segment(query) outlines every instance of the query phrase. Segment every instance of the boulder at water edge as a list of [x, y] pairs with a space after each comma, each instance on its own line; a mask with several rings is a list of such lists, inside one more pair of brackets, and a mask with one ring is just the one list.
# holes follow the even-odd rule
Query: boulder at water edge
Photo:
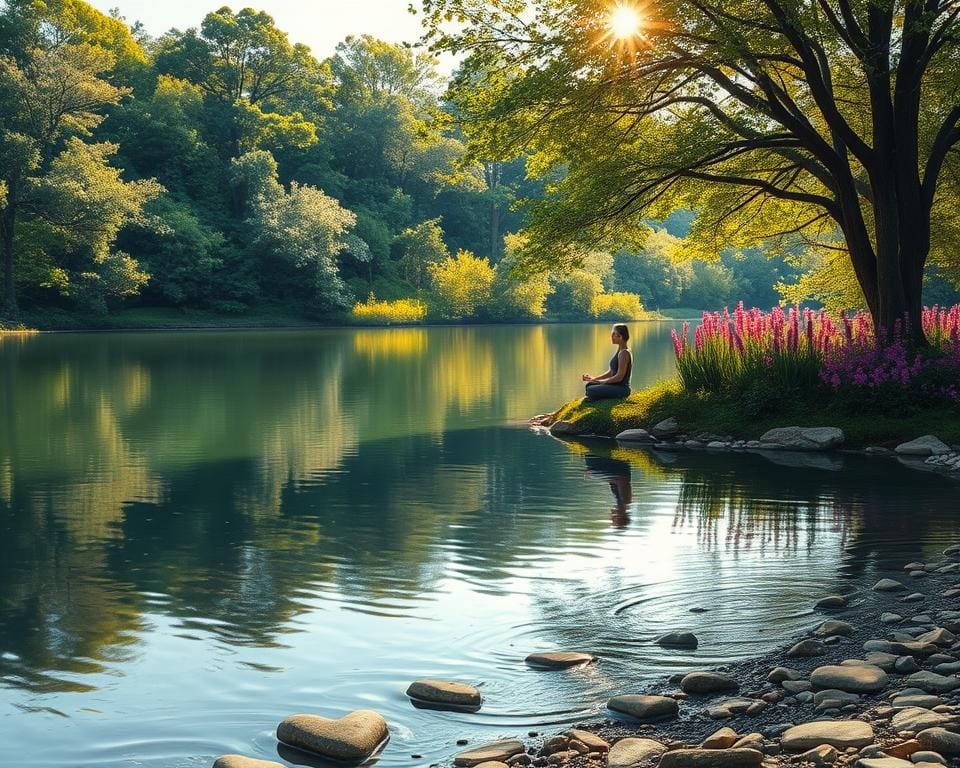
[[642, 695], [622, 695], [611, 698], [606, 705], [608, 709], [628, 716], [638, 720], [650, 720], [676, 716], [679, 710], [678, 702], [674, 699], [666, 696]]
[[926, 435], [901, 444], [895, 448], [895, 452], [901, 455], [914, 456], [929, 456], [950, 453], [951, 448], [934, 435]]
[[239, 755], [232, 754], [219, 757], [213, 764], [213, 768], [285, 768], [282, 764], [275, 762], [251, 758]]
[[619, 740], [610, 748], [607, 764], [609, 768], [633, 768], [653, 756], [658, 756], [667, 751], [667, 746], [651, 739], [630, 737]]
[[874, 729], [867, 723], [858, 720], [838, 721], [826, 720], [806, 723], [789, 728], [782, 734], [781, 743], [782, 748], [791, 751], [803, 751], [825, 744], [841, 749], [852, 747], [860, 748], [872, 743], [874, 739]]
[[759, 438], [762, 443], [776, 444], [787, 450], [798, 450], [815, 451], [826, 450], [843, 443], [845, 439], [844, 431], [834, 427], [819, 427], [815, 428], [793, 427], [783, 427], [770, 430]]
[[435, 707], [451, 706], [457, 708], [480, 709], [482, 701], [481, 695], [477, 689], [464, 683], [426, 679], [416, 681], [407, 688], [406, 695], [415, 701], [425, 703]]
[[590, 654], [579, 652], [544, 652], [540, 653], [533, 653], [527, 656], [525, 660], [528, 665], [549, 669], [560, 669], [585, 665], [595, 661], [595, 657]]
[[506, 762], [510, 757], [524, 752], [524, 746], [522, 742], [515, 740], [504, 740], [483, 745], [458, 753], [454, 758], [454, 765], [469, 768], [491, 761]]
[[655, 643], [660, 646], [666, 648], [687, 648], [694, 649], [698, 647], [698, 638], [691, 632], [674, 631], [663, 635], [656, 639]]
[[648, 444], [657, 442], [656, 438], [644, 429], [629, 429], [621, 432], [616, 435], [616, 440], [623, 442], [643, 443]]
[[703, 694], [737, 690], [740, 686], [735, 679], [726, 674], [710, 671], [698, 671], [689, 673], [683, 677], [680, 684], [681, 690], [686, 693]]
[[369, 758], [385, 743], [389, 736], [386, 722], [380, 714], [371, 710], [356, 710], [339, 719], [331, 719], [309, 714], [298, 714], [287, 718], [277, 727], [277, 739], [285, 744], [310, 753], [345, 762], [362, 762]]

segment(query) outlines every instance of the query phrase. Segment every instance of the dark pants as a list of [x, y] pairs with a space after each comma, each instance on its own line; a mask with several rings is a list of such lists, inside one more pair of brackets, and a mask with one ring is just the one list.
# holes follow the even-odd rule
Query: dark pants
[[628, 397], [631, 391], [628, 386], [621, 384], [610, 384], [591, 382], [586, 385], [585, 390], [586, 398], [591, 401], [605, 399], [620, 399]]

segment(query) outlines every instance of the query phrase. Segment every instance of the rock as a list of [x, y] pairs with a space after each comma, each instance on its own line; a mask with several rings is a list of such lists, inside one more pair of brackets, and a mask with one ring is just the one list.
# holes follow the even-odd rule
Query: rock
[[830, 709], [840, 709], [845, 706], [858, 703], [860, 698], [858, 694], [851, 693], [836, 689], [827, 689], [817, 692], [814, 696], [814, 700], [815, 708], [819, 711]]
[[487, 761], [477, 765], [476, 768], [505, 768], [509, 764], [501, 761]]
[[611, 749], [609, 743], [599, 736], [591, 732], [578, 729], [571, 729], [568, 733], [569, 737], [582, 743], [588, 747], [590, 752], [607, 752]]
[[621, 432], [616, 435], [616, 440], [623, 442], [648, 443], [654, 443], [658, 440], [646, 430], [642, 429], [629, 429]]
[[856, 764], [857, 768], [913, 768], [913, 764], [909, 761], [893, 757], [876, 757], [874, 758], [865, 758], [858, 760]]
[[870, 652], [880, 652], [897, 655], [907, 655], [925, 657], [930, 655], [937, 651], [936, 646], [927, 643], [907, 642], [893, 642], [875, 639], [866, 641], [863, 645], [864, 650]]
[[771, 683], [781, 683], [785, 680], [798, 680], [803, 677], [803, 673], [789, 667], [774, 667], [767, 676], [767, 681]]
[[739, 688], [737, 681], [728, 675], [722, 673], [710, 671], [699, 671], [689, 673], [683, 677], [680, 685], [682, 692], [694, 694], [704, 694], [735, 690]]
[[941, 755], [939, 753], [927, 750], [918, 750], [910, 755], [911, 762], [918, 763], [924, 762], [929, 763], [939, 763], [945, 765], [947, 762], [945, 758]]
[[955, 755], [960, 754], [960, 734], [953, 732], [941, 727], [935, 727], [924, 730], [917, 734], [917, 739], [925, 750], [933, 751], [945, 755]]
[[863, 666], [825, 666], [815, 669], [810, 677], [810, 681], [815, 688], [832, 689], [856, 693], [876, 692], [881, 690], [887, 685], [888, 679], [886, 673], [878, 667], [867, 665]]
[[578, 666], [583, 666], [591, 663], [595, 661], [595, 657], [590, 654], [578, 652], [544, 652], [540, 653], [533, 653], [527, 656], [525, 660], [528, 665], [548, 669], [560, 669]]
[[553, 423], [549, 428], [549, 432], [553, 435], [557, 436], [572, 435], [579, 435], [580, 429], [570, 422], [564, 420], [560, 420]]
[[897, 658], [894, 667], [897, 672], [903, 674], [908, 674], [916, 672], [920, 670], [920, 667], [917, 661], [911, 656], [902, 656]]
[[822, 720], [794, 726], [783, 733], [781, 745], [784, 749], [791, 751], [804, 751], [825, 744], [841, 749], [852, 747], [860, 748], [874, 742], [874, 729], [867, 723], [857, 720], [838, 721]]
[[389, 736], [386, 722], [380, 714], [371, 710], [356, 710], [336, 720], [309, 714], [298, 714], [287, 718], [277, 727], [277, 739], [285, 744], [310, 753], [345, 762], [361, 762], [369, 758], [385, 743]]
[[826, 649], [820, 641], [808, 639], [796, 644], [787, 651], [786, 656], [790, 658], [798, 658], [819, 656], [826, 654]]
[[764, 738], [760, 732], [753, 732], [740, 738], [733, 744], [733, 748], [745, 748], [756, 749], [762, 751]]
[[638, 695], [623, 695], [610, 698], [606, 707], [612, 711], [627, 715], [638, 720], [649, 720], [677, 716], [679, 709], [678, 702], [672, 698], [664, 696]]
[[919, 688], [929, 693], [943, 693], [951, 691], [960, 686], [960, 679], [952, 676], [948, 677], [927, 671], [922, 671], [913, 674], [908, 677], [907, 681], [909, 685]]
[[722, 699], [707, 709], [707, 716], [713, 719], [723, 719], [747, 712], [757, 703], [764, 704], [753, 699], [746, 698], [734, 697], [732, 698]]
[[481, 694], [477, 689], [463, 683], [425, 679], [416, 681], [410, 685], [406, 691], [407, 696], [417, 701], [439, 706], [448, 705], [459, 708], [480, 709], [482, 702]]
[[234, 754], [220, 756], [213, 764], [213, 768], [285, 768], [282, 764], [272, 761], [261, 760]]
[[953, 633], [941, 627], [938, 627], [916, 637], [916, 642], [928, 642], [936, 645], [947, 646], [955, 642], [958, 638]]
[[838, 759], [839, 754], [837, 749], [829, 745], [824, 744], [803, 753], [797, 757], [798, 762], [810, 762], [817, 766], [822, 766], [831, 765]]
[[950, 447], [933, 435], [926, 435], [916, 439], [900, 444], [894, 449], [897, 454], [912, 456], [930, 456], [950, 453]]
[[839, 635], [842, 636], [849, 636], [854, 634], [856, 628], [846, 622], [838, 620], [827, 620], [822, 623], [814, 630], [813, 635], [820, 637], [826, 637]]
[[911, 739], [900, 743], [884, 747], [884, 751], [888, 756], [904, 759], [909, 758], [912, 754], [921, 749], [919, 742], [914, 739]]
[[952, 675], [960, 673], [960, 662], [944, 662], [936, 665], [933, 670], [935, 672], [942, 675]]
[[849, 604], [847, 598], [839, 595], [832, 595], [820, 599], [815, 603], [814, 608], [817, 609], [837, 609], [846, 607]]
[[660, 755], [667, 751], [667, 747], [659, 742], [650, 739], [630, 737], [618, 740], [611, 746], [607, 760], [608, 768], [632, 768], [651, 757]]
[[656, 645], [667, 648], [673, 647], [678, 648], [698, 648], [698, 638], [692, 633], [675, 631], [663, 635], [655, 640]]
[[549, 755], [555, 753], [565, 751], [568, 749], [570, 740], [567, 736], [559, 735], [546, 739], [541, 750], [541, 754]]
[[513, 756], [524, 752], [524, 746], [522, 742], [515, 740], [504, 740], [483, 745], [458, 753], [454, 758], [454, 766], [465, 766], [469, 768], [493, 761], [500, 762], [505, 762]]
[[915, 602], [920, 601], [924, 599], [925, 595], [921, 593], [912, 593], [900, 598], [901, 602]]
[[902, 583], [893, 579], [885, 578], [878, 581], [873, 587], [873, 591], [897, 591], [902, 590], [905, 588]]
[[659, 768], [759, 768], [763, 759], [762, 753], [752, 749], [681, 749], [665, 753], [660, 757]]
[[675, 436], [679, 431], [679, 426], [676, 418], [671, 417], [661, 421], [652, 427], [650, 431], [656, 438], [665, 438]]
[[805, 428], [801, 427], [785, 427], [772, 429], [762, 435], [760, 439], [761, 443], [777, 444], [788, 450], [803, 450], [822, 451], [843, 443], [845, 439], [843, 431], [834, 427]]
[[953, 722], [954, 718], [936, 713], [928, 709], [916, 707], [909, 707], [896, 712], [891, 721], [892, 727], [899, 732], [909, 731], [916, 732], [930, 728], [944, 726]]
[[887, 672], [893, 671], [897, 660], [900, 657], [894, 654], [874, 651], [867, 653], [865, 659], [867, 663], [880, 668]]
[[812, 686], [811, 682], [807, 680], [785, 680], [780, 684], [787, 692], [794, 694], [811, 690]]
[[738, 738], [738, 734], [732, 729], [727, 726], [716, 731], [704, 740], [700, 746], [704, 749], [726, 749], [732, 747], [736, 742]]
[[902, 621], [903, 617], [897, 614], [890, 612], [885, 612], [881, 614], [880, 620], [882, 624], [896, 624]]
[[893, 707], [899, 709], [911, 707], [930, 709], [943, 703], [943, 701], [940, 697], [924, 694], [910, 694], [896, 696], [891, 703]]

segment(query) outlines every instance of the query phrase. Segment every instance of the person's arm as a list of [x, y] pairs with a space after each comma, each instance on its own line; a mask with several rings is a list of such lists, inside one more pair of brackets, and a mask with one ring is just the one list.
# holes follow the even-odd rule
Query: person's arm
[[629, 370], [630, 362], [630, 353], [626, 350], [621, 350], [618, 354], [618, 372], [606, 379], [605, 383], [610, 384], [621, 384]]
[[582, 380], [586, 382], [603, 382], [610, 383], [606, 381], [612, 374], [612, 370], [609, 369], [599, 376], [593, 377], [586, 373], [582, 374]]

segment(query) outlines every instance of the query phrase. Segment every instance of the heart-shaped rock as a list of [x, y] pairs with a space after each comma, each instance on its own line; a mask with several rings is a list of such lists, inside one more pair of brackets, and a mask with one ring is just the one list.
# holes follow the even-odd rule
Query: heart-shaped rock
[[379, 713], [371, 710], [357, 710], [335, 720], [309, 714], [299, 714], [288, 717], [277, 727], [277, 737], [281, 742], [301, 750], [344, 762], [363, 762], [378, 751], [389, 737], [386, 721]]

